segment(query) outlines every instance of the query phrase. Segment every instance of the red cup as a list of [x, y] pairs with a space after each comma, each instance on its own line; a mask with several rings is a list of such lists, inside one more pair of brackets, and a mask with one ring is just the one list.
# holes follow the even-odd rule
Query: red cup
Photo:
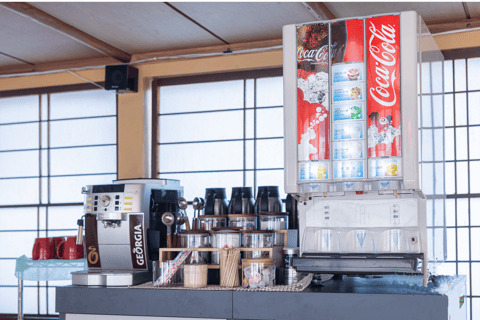
[[35, 241], [32, 252], [32, 259], [35, 260], [44, 260], [53, 259], [55, 255], [55, 248], [54, 244], [51, 239], [52, 238], [36, 238]]
[[57, 252], [59, 245], [61, 242], [66, 241], [66, 237], [64, 236], [60, 236], [58, 237], [53, 237], [51, 238], [53, 243], [54, 243], [54, 255], [55, 253], [54, 259], [59, 259]]
[[59, 259], [65, 259], [69, 260], [78, 259], [84, 258], [84, 254], [83, 245], [77, 245], [76, 242], [76, 237], [67, 237], [66, 241], [63, 241], [58, 245], [57, 250], [57, 255]]

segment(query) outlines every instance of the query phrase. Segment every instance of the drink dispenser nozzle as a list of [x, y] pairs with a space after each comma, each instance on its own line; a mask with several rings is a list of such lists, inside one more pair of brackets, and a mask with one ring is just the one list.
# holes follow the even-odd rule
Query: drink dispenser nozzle
[[78, 245], [82, 245], [83, 243], [83, 231], [84, 223], [83, 218], [86, 216], [84, 215], [79, 219], [77, 221], [78, 230], [77, 234], [76, 243]]

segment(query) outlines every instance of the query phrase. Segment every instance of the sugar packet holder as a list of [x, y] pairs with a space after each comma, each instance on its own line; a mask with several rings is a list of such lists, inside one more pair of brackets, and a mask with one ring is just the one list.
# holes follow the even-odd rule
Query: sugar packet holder
[[173, 276], [179, 268], [184, 262], [187, 258], [190, 255], [191, 251], [184, 251], [182, 250], [176, 257], [174, 260], [172, 268], [170, 269], [165, 277], [160, 277], [155, 281], [154, 286], [163, 286], [167, 284], [172, 278]]

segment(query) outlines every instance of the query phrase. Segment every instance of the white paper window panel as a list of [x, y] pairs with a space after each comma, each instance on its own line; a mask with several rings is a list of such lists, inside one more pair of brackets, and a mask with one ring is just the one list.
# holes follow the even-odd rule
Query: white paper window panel
[[21, 178], [19, 179], [10, 179], [0, 180], [0, 190], [3, 190], [0, 193], [0, 205], [12, 205], [33, 204], [37, 204], [39, 201], [39, 182], [38, 178]]
[[450, 59], [449, 61], [444, 61], [444, 91], [447, 92], [452, 92], [453, 90], [453, 78], [454, 80], [453, 73], [453, 63]]
[[[480, 92], [470, 92], [468, 95], [468, 101], [469, 109], [468, 120], [470, 125], [476, 125], [480, 124]], [[478, 82], [480, 85], [480, 80]]]
[[443, 194], [444, 188], [444, 172], [443, 163], [422, 163], [422, 190], [426, 195], [439, 194]]
[[472, 226], [480, 226], [480, 198], [471, 198], [470, 201], [471, 208], [471, 212], [470, 221]]
[[32, 149], [39, 148], [39, 123], [29, 123], [27, 124], [4, 125], [0, 126], [0, 151], [13, 150], [28, 149]]
[[46, 212], [47, 208], [45, 207], [39, 207], [39, 229], [41, 230], [45, 230], [46, 228]]
[[446, 226], [454, 227], [455, 225], [456, 220], [455, 211], [455, 199], [447, 199], [445, 200], [446, 212]]
[[[0, 287], [0, 295], [3, 299], [0, 299], [0, 309], [2, 313], [11, 314], [17, 314], [18, 310], [17, 309], [18, 305], [17, 300], [18, 296], [18, 292], [16, 287]], [[24, 314], [38, 314], [37, 299], [37, 287], [25, 287], [23, 293], [23, 297], [24, 301], [23, 306], [23, 310]], [[40, 290], [45, 290], [45, 288], [40, 288]]]
[[[284, 170], [282, 169], [280, 170], [257, 170], [256, 174], [257, 186], [278, 186], [279, 190], [280, 198], [285, 200], [286, 194], [284, 190]], [[282, 204], [283, 210], [285, 210], [283, 202]]]
[[443, 68], [443, 64], [442, 60], [437, 62], [432, 62], [431, 65], [431, 76], [432, 84], [431, 82], [432, 89], [432, 93], [441, 93], [443, 90], [443, 78], [444, 72]]
[[20, 122], [35, 121], [39, 120], [39, 95], [33, 95], [31, 96], [26, 96], [6, 98], [0, 98], [0, 124]]
[[41, 131], [41, 140], [40, 147], [43, 148], [47, 148], [49, 147], [48, 138], [48, 129], [49, 123], [45, 121], [41, 122], [40, 121]]
[[444, 149], [443, 151], [444, 144], [443, 139], [444, 141], [444, 129], [422, 129], [422, 147], [423, 151], [422, 157], [422, 161], [444, 161]]
[[278, 137], [283, 137], [284, 130], [283, 108], [269, 108], [267, 109], [257, 109], [257, 119], [256, 123], [257, 127], [256, 130], [257, 138]]
[[[179, 179], [181, 184], [184, 188], [184, 196], [188, 201], [192, 201], [196, 197], [201, 197], [205, 199], [205, 194], [206, 188], [226, 188], [227, 200], [230, 200], [231, 191], [232, 187], [236, 187], [243, 186], [243, 172], [239, 171], [240, 172], [227, 172], [205, 173], [194, 173], [172, 174], [161, 174], [159, 178], [166, 179]], [[190, 205], [187, 210], [189, 217], [193, 217], [193, 210]]]
[[469, 210], [468, 199], [464, 198], [458, 198], [456, 202], [457, 202], [457, 226], [468, 226], [469, 224]]
[[160, 139], [160, 143], [195, 141], [222, 140], [233, 139], [243, 139], [243, 111], [230, 111], [226, 112], [214, 112], [193, 114], [171, 115], [159, 116]]
[[254, 141], [252, 140], [247, 140], [245, 146], [246, 168], [247, 169], [254, 169]]
[[270, 78], [263, 78], [257, 79], [257, 107], [270, 106], [283, 106], [283, 77], [272, 77]]
[[112, 144], [116, 143], [116, 117], [109, 117], [107, 118], [81, 119], [77, 120], [55, 121], [50, 121], [50, 147], [82, 146], [87, 145]]
[[0, 178], [18, 177], [39, 176], [39, 151], [21, 151], [17, 152], [4, 152], [0, 153], [0, 165], [2, 169], [0, 171]]
[[[467, 295], [471, 295], [470, 284], [470, 269], [469, 271], [470, 264], [467, 262], [459, 262], [458, 265], [458, 274], [461, 275], [465, 275], [466, 277], [466, 291]], [[467, 310], [467, 314], [468, 316], [470, 312], [469, 309], [470, 309], [469, 306], [470, 299], [465, 299], [466, 304], [468, 301]], [[471, 319], [474, 320], [478, 320], [476, 319]]]
[[283, 139], [275, 139], [257, 140], [257, 148], [256, 152], [257, 164], [257, 169], [276, 168], [284, 168], [284, 144]]
[[480, 193], [480, 161], [471, 161], [470, 164], [470, 193], [476, 194]]
[[457, 126], [462, 125], [467, 125], [467, 110], [466, 105], [467, 107], [466, 95], [465, 93], [461, 93], [459, 94], [455, 94], [455, 122]]
[[50, 175], [56, 175], [81, 174], [111, 173], [116, 171], [116, 158], [117, 160], [116, 146], [103, 146], [101, 147], [81, 147], [77, 148], [55, 149], [50, 150]]
[[445, 160], [448, 161], [455, 160], [454, 144], [455, 138], [454, 133], [454, 129], [452, 128], [446, 128], [445, 131]]
[[84, 117], [116, 115], [116, 93], [111, 91], [101, 90], [87, 90], [89, 91], [84, 91], [50, 94], [50, 119], [62, 119]]
[[67, 206], [63, 207], [59, 206], [53, 206], [48, 208], [48, 225], [49, 229], [75, 229], [77, 220], [80, 219], [83, 214], [83, 206]]
[[469, 159], [480, 159], [480, 127], [469, 127]]
[[467, 60], [468, 74], [468, 89], [471, 90], [479, 90], [480, 88], [480, 82], [478, 76], [480, 73], [480, 58], [471, 58]]
[[41, 98], [41, 120], [44, 121], [48, 120], [48, 94], [42, 94], [40, 100]]
[[434, 260], [439, 261], [444, 261], [444, 246], [443, 248], [444, 242], [444, 228], [427, 228], [428, 246], [428, 250], [429, 262]]
[[234, 80], [232, 81], [222, 81], [207, 83], [187, 84], [183, 85], [165, 86], [160, 88], [160, 113], [175, 113], [212, 110], [229, 109], [243, 108], [244, 88], [244, 84], [243, 80]]
[[[470, 319], [480, 319], [480, 298], [478, 297], [473, 297], [472, 300], [472, 308], [473, 306], [472, 314], [472, 318]], [[467, 317], [469, 316], [468, 314]]]
[[[478, 227], [473, 227], [472, 226], [471, 231], [471, 232], [472, 254], [471, 259], [472, 260], [480, 261], [480, 249], [478, 245], [479, 243], [480, 245], [480, 228]], [[480, 284], [477, 289], [480, 290]], [[479, 275], [480, 277], [480, 273], [479, 271]]]
[[84, 199], [84, 196], [81, 192], [82, 187], [86, 185], [104, 184], [108, 184], [112, 183], [112, 181], [117, 179], [117, 175], [87, 175], [85, 176], [54, 177], [50, 178], [51, 188], [50, 187], [51, 195], [51, 203], [60, 203], [79, 202], [83, 203]]
[[455, 90], [456, 92], [461, 91], [465, 91], [466, 89], [466, 68], [465, 59], [454, 60], [455, 73], [454, 77], [455, 83]]
[[0, 232], [0, 243], [5, 244], [10, 243], [14, 243], [14, 246], [4, 245], [0, 246], [0, 257], [5, 258], [17, 258], [25, 254], [28, 257], [32, 257], [32, 251], [35, 239], [37, 236], [37, 231], [18, 231], [16, 232]]
[[464, 160], [468, 159], [468, 153], [467, 134], [467, 130], [466, 126], [461, 128], [456, 128], [456, 160]]
[[[5, 260], [7, 259], [3, 260], [0, 260], [0, 270], [2, 270], [2, 272], [0, 272], [0, 286], [13, 285], [17, 286], [16, 285], [18, 284], [18, 280], [15, 276], [15, 271], [16, 261], [15, 259], [11, 259]], [[0, 307], [0, 313], [2, 309]]]
[[453, 228], [449, 228], [448, 230], [447, 228], [447, 261], [455, 261], [456, 259], [456, 237], [455, 232], [457, 231]]
[[445, 125], [446, 127], [455, 125], [454, 124], [454, 114], [453, 109], [454, 111], [453, 100], [453, 94], [445, 94], [444, 97], [444, 105], [445, 121]]
[[422, 92], [423, 94], [427, 94], [431, 93], [431, 84], [430, 67], [430, 63], [428, 62], [421, 64], [422, 72]]
[[464, 194], [468, 193], [468, 163], [466, 162], [457, 162], [457, 171], [456, 175], [457, 189], [457, 194]]
[[436, 127], [443, 127], [444, 125], [444, 97], [441, 95], [434, 95], [433, 97], [432, 95], [433, 114], [433, 125]]
[[232, 142], [193, 143], [190, 144], [159, 145], [159, 154], [160, 172], [202, 171], [209, 170], [226, 170], [243, 169], [243, 141], [236, 141]]
[[0, 230], [37, 230], [37, 207], [25, 207], [23, 208], [0, 208]]
[[[247, 110], [246, 113], [246, 122], [245, 135], [247, 139], [253, 139], [254, 137], [255, 122], [254, 121], [254, 110]], [[258, 136], [258, 131], [257, 134]]]
[[469, 236], [469, 232], [468, 228], [457, 228], [457, 234], [458, 260], [461, 261], [465, 261], [469, 260], [469, 251], [470, 245]]
[[247, 79], [246, 82], [246, 97], [245, 104], [246, 108], [254, 108], [255, 99], [254, 94], [254, 79]]
[[456, 193], [456, 189], [455, 187], [456, 183], [455, 178], [456, 174], [455, 173], [455, 164], [452, 162], [448, 163], [445, 163], [445, 176], [446, 194], [454, 194]]
[[427, 201], [427, 226], [430, 227], [443, 227], [445, 215], [444, 214], [445, 210], [444, 209], [444, 200], [442, 199], [430, 199], [428, 200]]
[[438, 264], [437, 265], [437, 274], [446, 275], [456, 275], [456, 263], [454, 262], [444, 262], [446, 263]]
[[[472, 295], [480, 295], [480, 263], [473, 263], [471, 264], [472, 274]], [[479, 319], [474, 317], [473, 317], [473, 319]], [[476, 309], [474, 306], [474, 310]], [[480, 305], [478, 306], [479, 308], [480, 306]]]
[[432, 127], [433, 122], [432, 113], [432, 96], [428, 95], [426, 96], [422, 96], [422, 126], [425, 127]]

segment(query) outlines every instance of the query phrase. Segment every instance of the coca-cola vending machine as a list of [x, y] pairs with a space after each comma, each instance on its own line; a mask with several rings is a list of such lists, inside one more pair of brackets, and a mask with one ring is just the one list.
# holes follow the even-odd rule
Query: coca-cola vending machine
[[[446, 251], [437, 249], [446, 247], [445, 228], [437, 223], [433, 229], [427, 214], [427, 199], [422, 190], [421, 172], [422, 158], [421, 154], [422, 120], [421, 106], [422, 60], [428, 56], [442, 62], [443, 58], [420, 17], [414, 11], [391, 14], [288, 25], [283, 27], [285, 159], [285, 191], [298, 199], [300, 251], [301, 256], [293, 262], [298, 271], [349, 274], [377, 274], [394, 273], [424, 275], [424, 286], [428, 278], [427, 262], [437, 247], [433, 260], [440, 262], [445, 259]], [[444, 195], [439, 192], [433, 196], [444, 204]], [[437, 243], [428, 243], [428, 239], [436, 239]], [[358, 260], [359, 252], [366, 259]]]

